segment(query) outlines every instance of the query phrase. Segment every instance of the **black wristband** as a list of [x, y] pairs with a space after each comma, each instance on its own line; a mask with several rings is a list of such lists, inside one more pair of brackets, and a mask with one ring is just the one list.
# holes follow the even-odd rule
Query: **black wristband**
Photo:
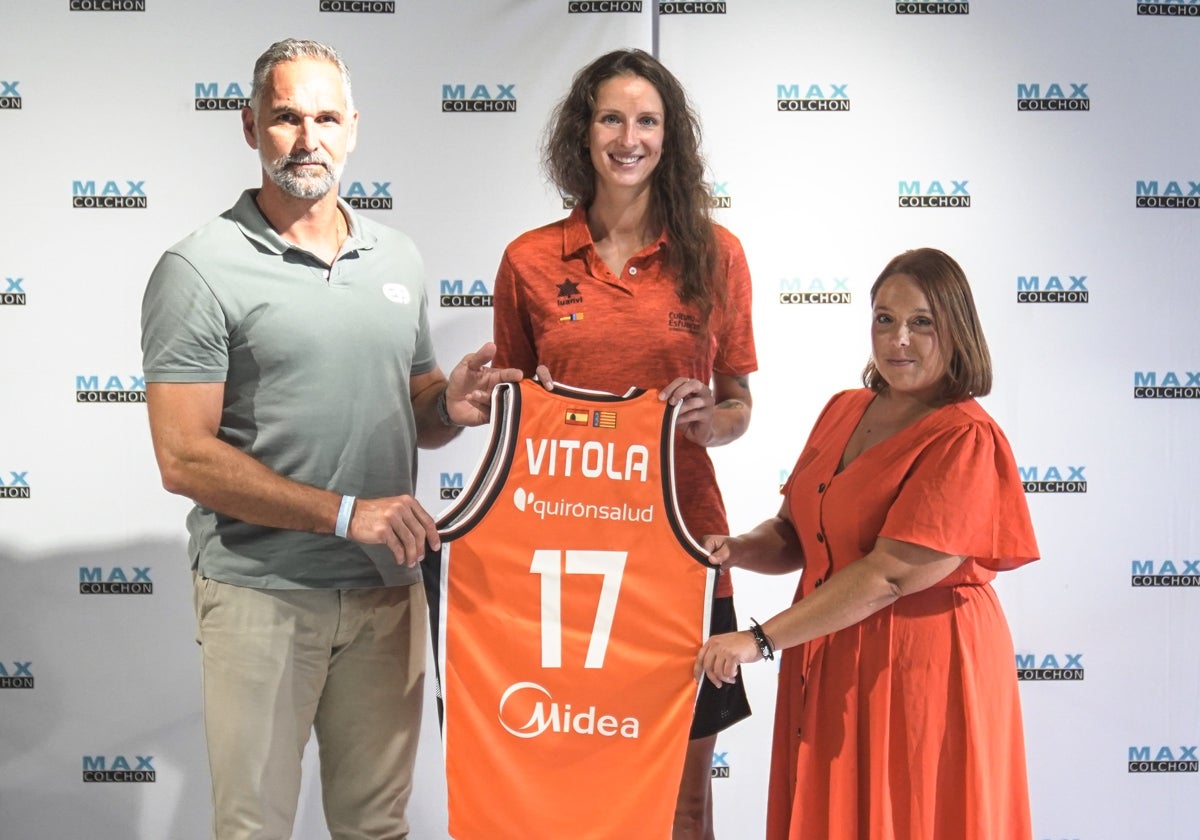
[[758, 647], [763, 660], [774, 660], [774, 648], [761, 626], [755, 619], [750, 618], [750, 630]]
[[461, 428], [462, 424], [456, 422], [450, 417], [448, 409], [446, 388], [438, 396], [436, 402], [436, 409], [439, 420], [443, 426], [455, 428]]

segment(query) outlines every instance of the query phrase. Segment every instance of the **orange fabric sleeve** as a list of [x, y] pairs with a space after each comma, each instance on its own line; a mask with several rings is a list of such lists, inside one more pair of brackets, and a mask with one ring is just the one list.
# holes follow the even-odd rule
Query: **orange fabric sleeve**
[[497, 348], [496, 355], [492, 363], [495, 367], [512, 367], [522, 370], [528, 377], [534, 374], [537, 362], [537, 355], [528, 321], [527, 309], [519, 298], [521, 294], [508, 249], [501, 259], [493, 289], [493, 340]]
[[941, 552], [973, 558], [979, 565], [994, 571], [1011, 570], [1040, 557], [1017, 466], [1005, 436], [996, 425], [978, 421], [949, 429], [929, 442], [917, 458], [886, 518], [880, 536], [921, 545]]

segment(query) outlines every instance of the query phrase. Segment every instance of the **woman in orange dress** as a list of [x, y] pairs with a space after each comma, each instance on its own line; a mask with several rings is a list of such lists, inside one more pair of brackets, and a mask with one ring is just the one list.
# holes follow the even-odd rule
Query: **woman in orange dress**
[[717, 683], [731, 680], [741, 664], [782, 655], [769, 790], [767, 839], [776, 840], [1031, 840], [1031, 830], [1022, 727], [1012, 637], [991, 582], [995, 574], [1037, 559], [1038, 550], [1015, 461], [1003, 431], [974, 399], [991, 391], [991, 362], [969, 286], [960, 265], [943, 252], [922, 248], [893, 258], [872, 287], [872, 357], [864, 372], [865, 388], [836, 394], [823, 409], [786, 485], [780, 513], [742, 536], [707, 538], [714, 561], [770, 574], [804, 569], [793, 605], [759, 626], [710, 638], [698, 655], [695, 674]]

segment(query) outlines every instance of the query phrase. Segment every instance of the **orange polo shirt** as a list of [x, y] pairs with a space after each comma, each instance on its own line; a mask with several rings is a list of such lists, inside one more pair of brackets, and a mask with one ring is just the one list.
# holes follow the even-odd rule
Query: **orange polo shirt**
[[[531, 376], [538, 364], [545, 364], [555, 380], [571, 386], [620, 394], [632, 387], [660, 390], [677, 377], [691, 377], [710, 384], [714, 373], [740, 377], [758, 369], [751, 317], [751, 280], [739, 239], [723, 227], [714, 224], [728, 294], [724, 305], [713, 309], [706, 326], [697, 306], [683, 303], [676, 293], [676, 278], [667, 262], [665, 234], [630, 259], [620, 277], [616, 276], [599, 256], [586, 223], [586, 209], [577, 206], [569, 217], [521, 235], [508, 246], [499, 266], [493, 294], [495, 366], [519, 368]], [[677, 441], [675, 470], [681, 510], [687, 529], [698, 538], [710, 533], [729, 533], [725, 509], [708, 452], [680, 435]], [[733, 594], [728, 573], [719, 576], [716, 594], [719, 598]]]

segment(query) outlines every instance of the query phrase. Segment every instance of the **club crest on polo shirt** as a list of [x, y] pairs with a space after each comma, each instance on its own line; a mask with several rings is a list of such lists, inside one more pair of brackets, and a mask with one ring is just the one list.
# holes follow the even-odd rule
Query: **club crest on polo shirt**
[[383, 294], [388, 300], [398, 304], [407, 304], [411, 302], [411, 295], [407, 287], [402, 284], [396, 283], [386, 283], [381, 288]]
[[563, 282], [557, 284], [557, 306], [564, 306], [581, 304], [583, 301], [583, 297], [579, 290], [579, 284], [569, 278], [564, 278]]
[[672, 311], [668, 313], [668, 321], [667, 325], [669, 330], [675, 332], [685, 332], [694, 335], [700, 334], [702, 330], [702, 325], [700, 317], [692, 312], [680, 311]]

